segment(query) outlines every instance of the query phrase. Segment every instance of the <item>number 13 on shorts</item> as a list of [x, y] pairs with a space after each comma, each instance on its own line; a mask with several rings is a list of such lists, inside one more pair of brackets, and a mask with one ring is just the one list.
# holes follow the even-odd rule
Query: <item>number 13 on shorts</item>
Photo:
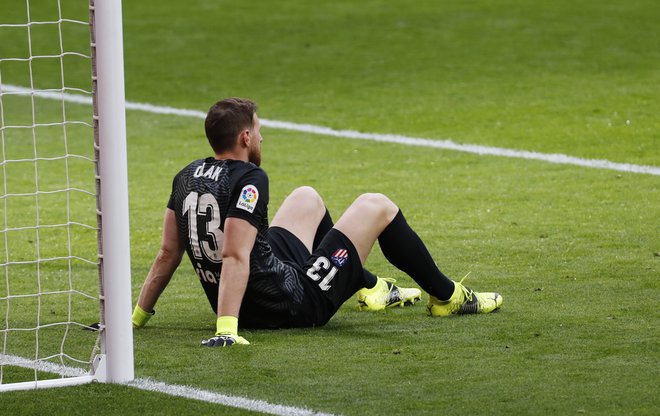
[[331, 287], [330, 283], [338, 271], [337, 267], [333, 266], [332, 264], [326, 257], [320, 256], [316, 260], [312, 266], [307, 270], [307, 276], [316, 282], [320, 281], [319, 286], [321, 290], [326, 291], [330, 289]]

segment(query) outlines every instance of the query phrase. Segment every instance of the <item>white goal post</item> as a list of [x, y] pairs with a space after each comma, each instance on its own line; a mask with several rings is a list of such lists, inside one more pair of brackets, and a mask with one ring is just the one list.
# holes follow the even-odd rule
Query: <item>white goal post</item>
[[[3, 0], [0, 10], [0, 125], [2, 151], [0, 165], [0, 275], [5, 281], [0, 290], [0, 392], [6, 391], [75, 385], [94, 381], [124, 383], [134, 379], [133, 339], [131, 317], [130, 248], [121, 0]], [[88, 27], [86, 50], [67, 50], [70, 32], [76, 34], [77, 27]], [[88, 95], [91, 99], [72, 104], [64, 97], [71, 92]], [[68, 17], [67, 12], [73, 9], [81, 10], [81, 2], [90, 19]], [[38, 17], [41, 6], [54, 10], [55, 17]], [[80, 65], [87, 66], [87, 81], [80, 81], [81, 76]], [[53, 41], [58, 52], [45, 51], [48, 41]], [[93, 307], [79, 306], [90, 300], [96, 302], [96, 313]], [[77, 66], [70, 78], [67, 72], [73, 60]], [[97, 332], [88, 330], [93, 322], [99, 323]], [[47, 34], [48, 30], [57, 30], [59, 38]], [[91, 342], [86, 353], [80, 342]], [[87, 173], [85, 178], [75, 177], [82, 172]], [[53, 113], [60, 118], [52, 121]]]

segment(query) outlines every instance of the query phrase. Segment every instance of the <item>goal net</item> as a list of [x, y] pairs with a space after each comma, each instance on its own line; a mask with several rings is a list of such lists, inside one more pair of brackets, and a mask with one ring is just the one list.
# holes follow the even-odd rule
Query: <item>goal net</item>
[[130, 275], [128, 243], [128, 215], [120, 0], [61, 0], [3, 0], [0, 4], [0, 277], [0, 391], [78, 384], [96, 380], [125, 382], [133, 378], [132, 331], [130, 324]]

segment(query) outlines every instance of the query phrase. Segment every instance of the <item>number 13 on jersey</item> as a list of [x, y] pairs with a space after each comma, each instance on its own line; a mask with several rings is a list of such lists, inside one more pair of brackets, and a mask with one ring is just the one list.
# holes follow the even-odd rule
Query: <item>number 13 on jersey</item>
[[[215, 263], [223, 262], [221, 254], [224, 237], [224, 233], [220, 230], [221, 220], [220, 210], [216, 199], [209, 193], [204, 194], [199, 197], [197, 192], [191, 192], [186, 198], [183, 205], [183, 215], [188, 214], [188, 227], [190, 247], [194, 257], [199, 260], [203, 259], [202, 252], [207, 259]], [[202, 218], [205, 222], [205, 229], [201, 237], [198, 233], [198, 216]]]
[[[320, 281], [319, 286], [323, 291], [328, 291], [331, 287], [330, 283], [338, 271], [337, 267], [333, 266], [331, 262], [326, 258], [320, 255], [316, 260], [312, 266], [307, 270], [307, 276], [316, 282]], [[325, 277], [321, 276], [325, 274]]]

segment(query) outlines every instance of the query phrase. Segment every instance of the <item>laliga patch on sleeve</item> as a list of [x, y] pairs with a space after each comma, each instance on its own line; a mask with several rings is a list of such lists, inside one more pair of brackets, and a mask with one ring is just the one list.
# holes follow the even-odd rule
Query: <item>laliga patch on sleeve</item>
[[236, 207], [247, 211], [253, 213], [257, 203], [259, 196], [257, 188], [253, 185], [246, 185], [242, 190], [240, 195], [238, 199]]

